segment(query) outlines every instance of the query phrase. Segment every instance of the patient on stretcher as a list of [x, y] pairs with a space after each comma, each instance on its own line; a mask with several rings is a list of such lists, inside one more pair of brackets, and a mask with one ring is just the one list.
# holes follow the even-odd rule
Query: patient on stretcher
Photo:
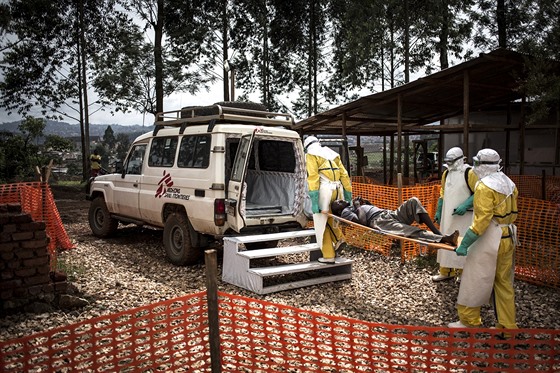
[[[388, 233], [405, 237], [422, 240], [428, 242], [436, 242], [456, 246], [459, 236], [459, 230], [450, 235], [442, 235], [440, 231], [435, 227], [426, 210], [417, 197], [413, 197], [404, 202], [400, 207], [395, 210], [388, 210], [380, 208], [359, 197], [352, 199], [352, 204], [343, 200], [336, 200], [331, 203], [331, 210], [333, 214], [344, 219]], [[415, 222], [426, 224], [431, 231], [424, 230], [416, 226], [410, 225]]]

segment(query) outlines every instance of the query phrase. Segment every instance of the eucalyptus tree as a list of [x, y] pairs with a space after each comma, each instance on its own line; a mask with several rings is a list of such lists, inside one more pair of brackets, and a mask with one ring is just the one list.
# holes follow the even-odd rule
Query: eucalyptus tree
[[[533, 98], [532, 103], [533, 114], [530, 118], [531, 121], [548, 116], [551, 108], [560, 108], [560, 73], [558, 69], [558, 64], [560, 60], [560, 5], [558, 1], [552, 0], [540, 1], [534, 12], [532, 21], [528, 28], [527, 33], [532, 36], [524, 39], [519, 46], [519, 50], [536, 57], [530, 64], [529, 77], [524, 88], [529, 96]], [[560, 152], [557, 148], [557, 162], [560, 158]]]
[[473, 40], [476, 47], [484, 51], [498, 48], [516, 49], [520, 42], [525, 38], [529, 36], [528, 32], [529, 28], [528, 26], [533, 18], [533, 14], [539, 3], [532, 0], [476, 0], [471, 12], [470, 16], [475, 23], [475, 34]]
[[[108, 105], [107, 92], [94, 83], [100, 76], [95, 64], [97, 55], [113, 55], [115, 59], [128, 59], [122, 47], [122, 39], [113, 38], [110, 33], [115, 29], [133, 36], [137, 31], [129, 18], [120, 11], [116, 0], [61, 0], [57, 1], [43, 0], [12, 0], [8, 2], [10, 13], [9, 35], [3, 41], [4, 51], [0, 68], [5, 78], [0, 84], [0, 106], [8, 111], [23, 115], [37, 111], [47, 118], [56, 119], [69, 119], [80, 123], [82, 138], [83, 177], [86, 178], [89, 170], [89, 115], [95, 111], [103, 109]], [[90, 87], [94, 89], [95, 100], [90, 100]]]
[[514, 50], [526, 54], [527, 77], [520, 86], [520, 90], [524, 91], [530, 102], [531, 111], [527, 121], [532, 122], [549, 115], [550, 110], [560, 107], [560, 75], [558, 71], [558, 62], [560, 58], [560, 3], [556, 0], [542, 0], [538, 1], [526, 0], [476, 0], [476, 4], [470, 16], [476, 23], [476, 33], [473, 41], [475, 46], [484, 50], [490, 50], [500, 47]]
[[[264, 0], [237, 0], [230, 3], [229, 33], [230, 39], [229, 47], [232, 51], [231, 57], [236, 73], [236, 84], [247, 93], [258, 93], [261, 103], [271, 110], [278, 109], [278, 104], [275, 100], [275, 95], [283, 89], [288, 90], [291, 82], [291, 71], [287, 66], [290, 52], [284, 48], [284, 54], [278, 55], [278, 49], [274, 49], [271, 44], [273, 16], [276, 10], [274, 1]], [[292, 35], [288, 33], [283, 41], [288, 42]], [[282, 27], [282, 20], [278, 19], [278, 28]], [[249, 99], [247, 94], [240, 99]]]
[[384, 52], [392, 34], [391, 22], [386, 15], [388, 10], [384, 3], [365, 0], [356, 0], [349, 3], [343, 0], [332, 0], [330, 6], [330, 11], [332, 22], [333, 45], [332, 60], [333, 70], [329, 88], [329, 101], [334, 103], [341, 99], [356, 98], [350, 93], [364, 89], [373, 92], [378, 84], [384, 84], [384, 63], [385, 59]]
[[[136, 14], [146, 35], [145, 42], [141, 48], [142, 52], [138, 57], [140, 65], [139, 73], [132, 77], [130, 83], [134, 88], [126, 98], [136, 109], [153, 114], [164, 111], [163, 98], [173, 93], [188, 92], [192, 94], [208, 88], [208, 83], [217, 79], [212, 71], [214, 64], [211, 45], [215, 37], [214, 31], [217, 26], [214, 22], [221, 1], [207, 0], [182, 1], [178, 0], [124, 0], [126, 8]], [[135, 97], [142, 98], [135, 101]]]

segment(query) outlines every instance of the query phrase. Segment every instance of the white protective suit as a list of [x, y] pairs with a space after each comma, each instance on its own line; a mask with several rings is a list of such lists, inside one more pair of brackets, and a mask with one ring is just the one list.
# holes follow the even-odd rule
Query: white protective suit
[[[471, 167], [464, 163], [463, 154], [459, 148], [460, 158], [449, 161], [448, 168], [444, 175], [444, 184], [442, 184], [442, 194], [443, 202], [441, 215], [440, 228], [442, 235], [447, 235], [452, 234], [455, 230], [459, 230], [461, 237], [466, 231], [472, 222], [473, 214], [471, 210], [467, 211], [464, 215], [453, 215], [454, 210], [474, 193], [474, 187], [477, 179], [475, 175], [470, 175], [472, 171]], [[462, 269], [466, 260], [465, 257], [457, 256], [454, 252], [445, 250], [437, 250], [437, 261], [441, 267], [452, 269]], [[469, 185], [469, 179], [474, 180], [472, 186]], [[469, 170], [467, 174], [467, 180], [465, 177], [465, 170]]]

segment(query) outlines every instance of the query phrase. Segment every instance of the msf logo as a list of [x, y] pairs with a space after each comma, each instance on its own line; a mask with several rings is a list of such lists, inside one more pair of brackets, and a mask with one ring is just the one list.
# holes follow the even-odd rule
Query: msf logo
[[166, 192], [167, 188], [171, 187], [173, 186], [173, 182], [170, 173], [167, 173], [164, 169], [163, 174], [163, 176], [158, 183], [158, 188], [155, 194], [156, 199], [157, 198], [161, 198]]

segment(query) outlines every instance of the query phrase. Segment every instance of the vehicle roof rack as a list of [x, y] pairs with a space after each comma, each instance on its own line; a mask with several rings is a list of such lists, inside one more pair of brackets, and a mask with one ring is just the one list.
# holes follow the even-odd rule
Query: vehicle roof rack
[[165, 127], [180, 127], [180, 133], [184, 132], [185, 128], [194, 125], [209, 124], [208, 132], [211, 132], [214, 125], [221, 123], [255, 124], [267, 126], [277, 126], [292, 127], [295, 123], [294, 117], [290, 114], [270, 112], [266, 111], [235, 107], [226, 106], [216, 104], [208, 106], [198, 106], [186, 107], [178, 110], [161, 112], [156, 115], [155, 127], [153, 134], [155, 136], [159, 130]]

